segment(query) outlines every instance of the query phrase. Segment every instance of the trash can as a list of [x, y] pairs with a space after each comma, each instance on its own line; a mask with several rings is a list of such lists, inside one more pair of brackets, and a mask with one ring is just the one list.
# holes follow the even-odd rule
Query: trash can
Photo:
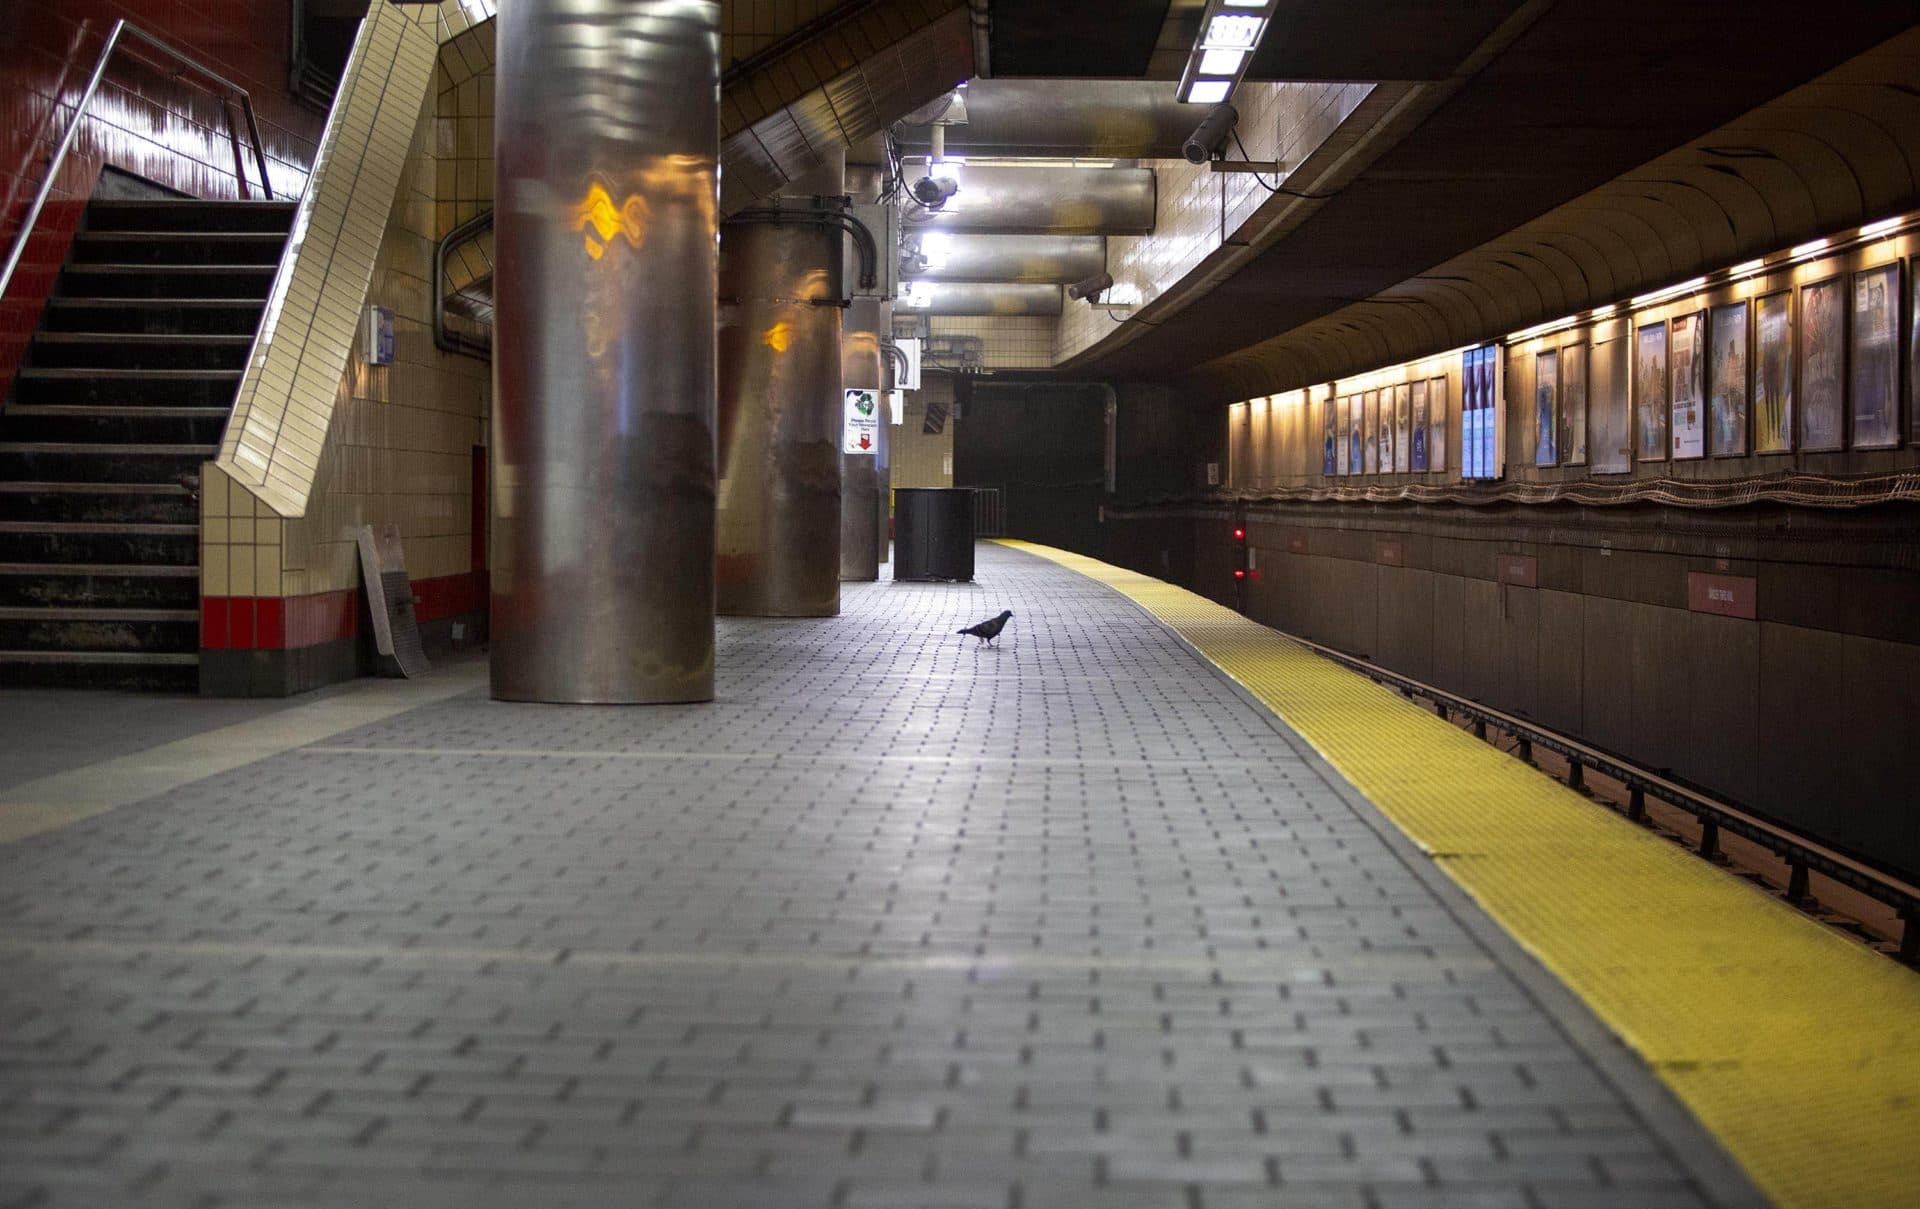
[[895, 516], [894, 580], [907, 581], [972, 581], [974, 574], [974, 543], [973, 492], [969, 489], [926, 489], [902, 488], [894, 492]]

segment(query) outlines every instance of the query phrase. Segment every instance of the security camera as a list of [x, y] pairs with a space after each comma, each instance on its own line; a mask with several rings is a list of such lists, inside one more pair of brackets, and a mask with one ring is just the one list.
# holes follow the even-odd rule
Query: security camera
[[1066, 291], [1069, 298], [1075, 300], [1087, 300], [1090, 304], [1099, 302], [1101, 296], [1115, 284], [1112, 275], [1104, 272], [1068, 286]]
[[929, 175], [914, 182], [910, 189], [914, 199], [925, 208], [931, 210], [939, 210], [959, 192], [959, 184], [949, 177], [937, 177]]
[[1222, 102], [1215, 105], [1183, 146], [1183, 155], [1188, 162], [1198, 165], [1224, 158], [1227, 141], [1237, 125], [1238, 112], [1230, 103]]

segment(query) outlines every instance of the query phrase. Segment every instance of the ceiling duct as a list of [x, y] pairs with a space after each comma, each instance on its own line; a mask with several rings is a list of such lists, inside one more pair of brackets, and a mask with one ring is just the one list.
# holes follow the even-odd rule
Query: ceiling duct
[[896, 304], [895, 316], [923, 315], [949, 317], [1029, 316], [1058, 317], [1063, 311], [1063, 295], [1060, 285], [1005, 283], [947, 283], [915, 282], [905, 289]]
[[1142, 235], [1154, 231], [1156, 188], [1154, 172], [1145, 168], [1071, 168], [943, 163], [942, 173], [956, 176], [961, 189], [939, 212], [908, 205], [902, 215], [903, 230], [1006, 235]]
[[[946, 153], [959, 156], [1130, 159], [1177, 159], [1199, 116], [1194, 107], [1177, 103], [1171, 82], [1011, 79], [975, 80], [964, 91], [964, 120], [945, 126]], [[931, 126], [900, 125], [896, 141], [907, 154], [924, 153], [931, 143]]]
[[[726, 217], [808, 175], [823, 163], [828, 151], [843, 150], [881, 132], [891, 123], [940, 97], [973, 73], [972, 33], [968, 8], [958, 2], [942, 5], [906, 0], [875, 0], [847, 5], [844, 19], [812, 29], [730, 69], [723, 83], [721, 214]], [[945, 13], [929, 22], [921, 13], [945, 8]], [[887, 41], [894, 29], [911, 31]]]
[[1081, 280], [1104, 271], [1106, 255], [1105, 240], [1102, 236], [1023, 235], [991, 236], [934, 232], [906, 236], [902, 253], [904, 275], [917, 280], [940, 282], [990, 282], [1064, 284]]

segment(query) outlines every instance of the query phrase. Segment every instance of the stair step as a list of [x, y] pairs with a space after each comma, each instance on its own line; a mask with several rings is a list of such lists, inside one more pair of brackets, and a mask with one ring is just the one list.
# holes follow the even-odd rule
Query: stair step
[[104, 607], [57, 607], [37, 608], [0, 606], [0, 621], [55, 621], [198, 622], [199, 614], [195, 609], [108, 608]]
[[198, 690], [198, 653], [178, 652], [32, 651], [0, 650], [0, 682], [10, 687], [42, 687], [139, 690], [190, 693]]
[[245, 336], [251, 342], [265, 307], [263, 298], [190, 298], [168, 297], [140, 298], [56, 297], [49, 300], [43, 319], [43, 332], [117, 332], [163, 334], [217, 334]]
[[65, 406], [39, 405], [16, 405], [0, 415], [0, 440], [33, 443], [134, 445], [167, 444], [199, 445], [220, 441], [231, 412], [230, 407], [87, 405]]
[[245, 371], [239, 368], [154, 369], [57, 367], [35, 367], [23, 369], [15, 377], [14, 402], [27, 405], [75, 405], [86, 404], [231, 406]]
[[67, 564], [33, 563], [0, 563], [0, 605], [27, 607], [70, 607], [103, 606], [165, 608], [198, 608], [200, 575], [198, 567], [173, 565]]
[[156, 523], [133, 523], [118, 521], [71, 522], [38, 520], [0, 520], [0, 559], [8, 562], [71, 563], [89, 564], [106, 563], [189, 566], [197, 565], [199, 555], [198, 524]]
[[287, 240], [284, 232], [233, 232], [192, 230], [156, 231], [116, 230], [112, 231], [82, 231], [74, 240], [72, 255], [75, 264], [230, 265], [277, 265]]
[[194, 608], [164, 608], [84, 606], [26, 607], [0, 605], [0, 649], [17, 653], [86, 655], [105, 654], [195, 654], [200, 648], [199, 612]]
[[257, 296], [263, 300], [271, 288], [276, 269], [271, 265], [191, 265], [95, 264], [70, 264], [63, 268], [57, 288], [62, 295], [73, 296], [137, 298], [187, 297], [230, 298], [237, 296]]
[[106, 522], [194, 524], [198, 518], [198, 500], [186, 486], [170, 483], [81, 483], [28, 481], [0, 483], [0, 519], [72, 522]]
[[172, 199], [130, 200], [96, 201], [89, 203], [85, 221], [88, 231], [165, 231], [169, 230], [285, 232], [291, 230], [298, 204], [291, 201], [210, 201], [194, 199]]
[[117, 371], [197, 371], [242, 372], [253, 339], [250, 334], [210, 334], [44, 331], [34, 336], [28, 359], [32, 368]]
[[87, 483], [140, 483], [178, 481], [185, 475], [198, 476], [202, 464], [217, 457], [217, 444], [104, 444], [57, 442], [0, 442], [0, 478], [21, 480], [60, 481]]

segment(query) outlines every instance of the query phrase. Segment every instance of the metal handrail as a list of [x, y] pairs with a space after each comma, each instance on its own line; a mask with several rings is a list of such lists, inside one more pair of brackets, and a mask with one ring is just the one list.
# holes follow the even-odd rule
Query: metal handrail
[[491, 360], [491, 343], [477, 340], [463, 333], [453, 331], [447, 327], [445, 268], [450, 251], [455, 247], [479, 236], [493, 227], [494, 211], [488, 210], [455, 226], [436, 243], [432, 260], [432, 323], [434, 344], [441, 350], [482, 360]]
[[[76, 140], [87, 111], [104, 80], [110, 61], [124, 37], [144, 43], [227, 90], [221, 98], [223, 110], [237, 93], [246, 120], [255, 155], [260, 187], [266, 200], [273, 200], [263, 146], [249, 91], [139, 27], [120, 18], [112, 28], [70, 122], [48, 166], [46, 176], [15, 237], [4, 267], [0, 269], [0, 298], [4, 298], [40, 216], [51, 195], [61, 166]], [[226, 112], [235, 146], [236, 176], [244, 193], [247, 187], [242, 156], [230, 109]]]

